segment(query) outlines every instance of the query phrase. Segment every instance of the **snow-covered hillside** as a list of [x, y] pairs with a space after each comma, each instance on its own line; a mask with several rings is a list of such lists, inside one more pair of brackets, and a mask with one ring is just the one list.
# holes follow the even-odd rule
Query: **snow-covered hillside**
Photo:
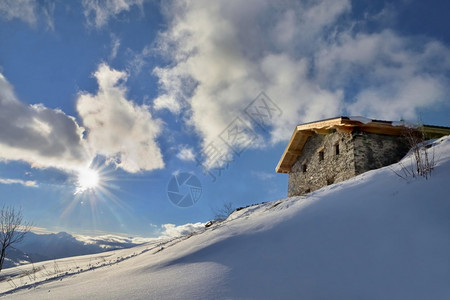
[[74, 236], [64, 232], [45, 234], [37, 234], [33, 232], [29, 232], [21, 242], [16, 244], [14, 248], [9, 248], [6, 255], [3, 267], [8, 268], [30, 263], [67, 257], [98, 253], [118, 249], [129, 248], [153, 239], [130, 238], [108, 235], [93, 237], [78, 235]]
[[450, 299], [450, 137], [437, 140], [433, 147], [435, 155], [436, 167], [430, 178], [401, 178], [393, 171], [401, 168], [398, 164], [363, 174], [348, 181], [329, 186], [303, 197], [294, 197], [250, 207], [235, 212], [225, 221], [200, 232], [176, 239], [157, 241], [129, 249], [35, 264], [36, 273], [32, 274], [30, 265], [3, 270], [0, 275], [10, 279], [0, 282], [0, 288], [4, 296], [19, 299], [152, 299], [156, 298], [183, 299]]

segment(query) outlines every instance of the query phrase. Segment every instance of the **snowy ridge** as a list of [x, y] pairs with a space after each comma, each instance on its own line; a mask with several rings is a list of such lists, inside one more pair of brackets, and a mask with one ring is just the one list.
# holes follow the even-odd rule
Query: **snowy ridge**
[[98, 236], [94, 237], [79, 235], [74, 236], [65, 232], [38, 234], [34, 232], [30, 232], [25, 236], [24, 240], [17, 244], [16, 247], [9, 249], [5, 259], [3, 267], [8, 268], [30, 263], [76, 256], [92, 254], [104, 252], [108, 250], [115, 250], [133, 247], [151, 241], [157, 240], [157, 238], [127, 238], [119, 236], [111, 235]]
[[[226, 220], [207, 229], [182, 237], [157, 241], [133, 248], [39, 263], [34, 265], [39, 271], [31, 275], [32, 266], [28, 265], [1, 271], [0, 295], [23, 299], [76, 299], [85, 298], [108, 299], [139, 299], [158, 298], [181, 299], [404, 299], [450, 299], [450, 293], [450, 190], [450, 138], [446, 137], [433, 142], [436, 166], [430, 178], [401, 178], [394, 173], [403, 167], [398, 164], [365, 173], [350, 180], [329, 186], [303, 197], [294, 197], [249, 207], [236, 211]], [[407, 156], [402, 164], [410, 163]], [[51, 274], [53, 270], [60, 270], [58, 274]]]

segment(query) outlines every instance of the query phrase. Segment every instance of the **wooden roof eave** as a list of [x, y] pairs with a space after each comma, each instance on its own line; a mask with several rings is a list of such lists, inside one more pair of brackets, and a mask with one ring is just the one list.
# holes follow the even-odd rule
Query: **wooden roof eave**
[[450, 135], [450, 128], [446, 127], [434, 126], [429, 125], [425, 125], [418, 129], [422, 131], [426, 138], [436, 138], [447, 135]]
[[[372, 120], [367, 123], [346, 117], [340, 117], [332, 119], [298, 125], [294, 131], [288, 144], [276, 168], [276, 173], [290, 173], [292, 165], [297, 161], [298, 157], [302, 154], [302, 150], [309, 136], [316, 134], [327, 134], [333, 130], [337, 130], [342, 132], [349, 133], [353, 131], [356, 126], [360, 131], [364, 132], [387, 135], [401, 135], [405, 128], [405, 126], [397, 126], [388, 121]], [[434, 138], [446, 135], [450, 135], [450, 128], [435, 126], [425, 125], [418, 129], [421, 130], [427, 138]]]
[[308, 138], [315, 133], [311, 130], [299, 130], [297, 126], [294, 132], [276, 168], [276, 173], [290, 173], [291, 167], [295, 162], [302, 152], [301, 150], [305, 144]]

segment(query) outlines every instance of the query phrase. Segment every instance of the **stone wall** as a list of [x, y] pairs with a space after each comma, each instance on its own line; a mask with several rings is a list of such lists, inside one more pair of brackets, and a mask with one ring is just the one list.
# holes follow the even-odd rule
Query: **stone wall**
[[[302, 195], [318, 189], [324, 186], [337, 182], [343, 181], [355, 176], [355, 168], [352, 135], [348, 133], [335, 132], [325, 135], [316, 134], [310, 137], [304, 147], [301, 155], [292, 167], [289, 177], [288, 192], [288, 196]], [[321, 151], [323, 151], [323, 159], [319, 156]], [[337, 153], [336, 145], [339, 148]]]
[[397, 136], [382, 135], [363, 132], [353, 132], [354, 139], [355, 173], [357, 175], [365, 172], [371, 170], [386, 166], [397, 162], [406, 155], [406, 153], [410, 150], [404, 138]]
[[[327, 185], [343, 181], [370, 170], [386, 166], [399, 161], [409, 150], [406, 142], [402, 137], [376, 134], [361, 132], [356, 128], [352, 133], [335, 132], [323, 135], [319, 134], [315, 134], [308, 139], [302, 151], [302, 155], [298, 157], [297, 162], [292, 166], [288, 186], [288, 196], [294, 196], [306, 194]], [[337, 154], [337, 144], [339, 149]], [[323, 152], [322, 157], [319, 153]]]

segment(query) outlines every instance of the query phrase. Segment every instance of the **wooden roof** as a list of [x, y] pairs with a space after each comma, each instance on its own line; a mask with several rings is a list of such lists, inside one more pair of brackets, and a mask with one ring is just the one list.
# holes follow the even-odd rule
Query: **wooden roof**
[[[304, 146], [309, 137], [315, 134], [326, 134], [336, 130], [344, 132], [352, 132], [355, 127], [358, 127], [360, 131], [386, 135], [401, 135], [404, 131], [406, 127], [403, 123], [377, 120], [373, 120], [362, 118], [336, 117], [338, 118], [329, 119], [302, 124], [296, 127], [286, 148], [276, 168], [276, 173], [290, 173], [291, 168], [301, 154]], [[420, 128], [427, 138], [435, 138], [450, 134], [450, 128], [437, 126], [424, 125]]]

